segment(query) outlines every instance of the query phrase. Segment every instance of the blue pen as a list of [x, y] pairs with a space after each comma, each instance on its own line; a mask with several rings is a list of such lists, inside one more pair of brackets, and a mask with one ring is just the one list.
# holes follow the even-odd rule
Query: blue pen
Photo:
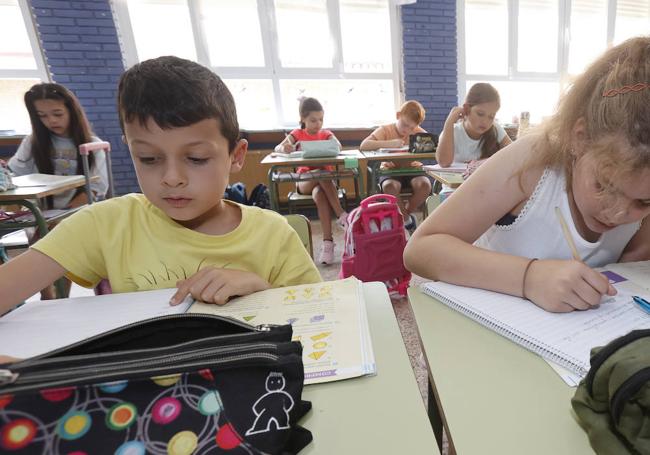
[[633, 296], [633, 300], [641, 310], [643, 310], [645, 313], [650, 314], [650, 302], [643, 298], [638, 296]]

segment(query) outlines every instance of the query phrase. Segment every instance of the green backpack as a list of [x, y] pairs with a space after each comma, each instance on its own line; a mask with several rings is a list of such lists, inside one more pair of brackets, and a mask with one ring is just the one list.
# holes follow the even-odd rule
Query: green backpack
[[626, 335], [614, 340], [605, 346], [593, 349], [591, 353], [591, 367], [587, 377], [580, 383], [571, 403], [580, 423], [588, 434], [591, 445], [598, 454], [650, 454], [650, 329], [633, 331]]

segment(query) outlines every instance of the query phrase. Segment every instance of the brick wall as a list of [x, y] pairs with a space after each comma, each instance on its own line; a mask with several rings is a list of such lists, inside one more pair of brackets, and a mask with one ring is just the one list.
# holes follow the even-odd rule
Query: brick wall
[[32, 0], [30, 2], [45, 60], [51, 74], [53, 81], [64, 85], [73, 91], [79, 99], [88, 117], [97, 136], [111, 143], [112, 149], [112, 160], [116, 194], [121, 194], [139, 190], [127, 148], [122, 144], [116, 105], [117, 84], [124, 67], [120, 48], [110, 5], [108, 0], [62, 1]]
[[422, 103], [427, 113], [423, 127], [430, 132], [439, 133], [451, 108], [457, 104], [457, 50], [456, 27], [456, 0], [418, 0], [416, 4], [401, 6], [403, 33], [403, 52], [404, 76], [406, 99], [416, 99]]

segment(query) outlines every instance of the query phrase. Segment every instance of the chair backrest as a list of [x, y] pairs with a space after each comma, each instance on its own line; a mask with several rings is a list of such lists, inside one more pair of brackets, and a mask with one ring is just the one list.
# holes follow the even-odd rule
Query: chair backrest
[[440, 203], [440, 197], [437, 193], [432, 195], [428, 196], [425, 202], [424, 211], [424, 215], [423, 213], [424, 218], [428, 217], [428, 216]]
[[303, 215], [297, 214], [288, 214], [290, 215], [285, 215], [285, 217], [291, 227], [296, 231], [304, 246], [307, 250], [311, 258], [313, 258], [313, 252], [312, 237], [311, 224], [308, 218]]

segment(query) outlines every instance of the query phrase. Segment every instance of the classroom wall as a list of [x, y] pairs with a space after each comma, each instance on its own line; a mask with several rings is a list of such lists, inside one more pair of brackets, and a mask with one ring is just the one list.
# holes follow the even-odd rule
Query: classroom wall
[[126, 146], [122, 143], [116, 104], [117, 86], [120, 74], [125, 70], [109, 0], [64, 1], [32, 0], [30, 2], [45, 59], [53, 81], [65, 85], [77, 95], [88, 117], [97, 136], [111, 143], [113, 172], [116, 193], [121, 194], [139, 190], [134, 171]]
[[458, 104], [457, 70], [456, 0], [418, 0], [415, 4], [402, 6], [401, 11], [403, 31], [403, 54], [405, 91], [406, 99], [416, 99], [422, 103], [427, 113], [423, 126], [428, 132], [439, 133], [451, 108]]
[[[116, 194], [123, 194], [138, 190], [137, 180], [126, 147], [121, 140], [116, 104], [117, 83], [124, 66], [109, 0], [64, 1], [60, 0], [30, 0], [45, 59], [54, 81], [66, 85], [78, 96], [98, 136], [111, 143], [113, 151], [112, 159]], [[456, 6], [456, 0], [418, 0], [415, 4], [402, 6], [404, 81], [406, 98], [419, 100], [428, 112], [423, 127], [436, 134], [441, 130], [449, 110], [457, 103]]]

